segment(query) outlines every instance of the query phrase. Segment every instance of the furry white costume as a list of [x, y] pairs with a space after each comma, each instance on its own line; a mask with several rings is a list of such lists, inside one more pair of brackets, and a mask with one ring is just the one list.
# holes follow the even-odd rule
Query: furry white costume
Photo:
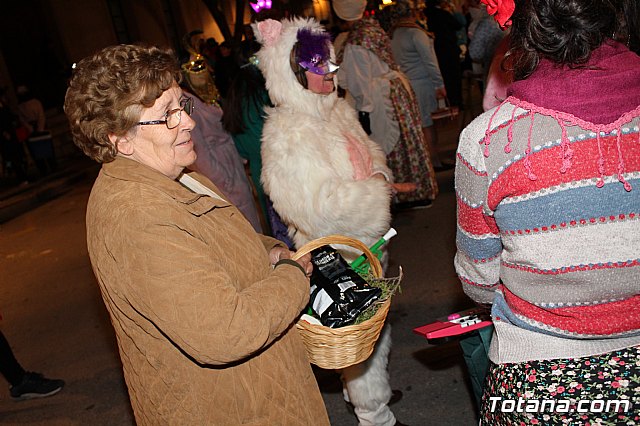
[[[390, 227], [391, 186], [388, 182], [391, 173], [386, 164], [385, 154], [376, 143], [369, 139], [359, 123], [356, 111], [335, 93], [317, 94], [300, 84], [290, 64], [291, 53], [298, 40], [298, 31], [303, 27], [314, 33], [324, 33], [324, 29], [312, 19], [297, 18], [280, 22], [269, 20], [254, 24], [254, 33], [263, 46], [257, 54], [258, 64], [266, 79], [266, 86], [275, 108], [268, 109], [262, 137], [263, 168], [261, 178], [266, 192], [270, 197], [276, 210], [287, 225], [294, 243], [298, 247], [313, 239], [332, 234], [341, 234], [358, 239], [371, 247]], [[389, 325], [385, 327], [372, 356], [364, 363], [344, 369], [343, 376], [346, 386], [345, 396], [354, 406], [361, 425], [394, 425], [396, 420], [387, 405], [391, 394], [387, 369], [388, 355], [391, 345]], [[360, 254], [345, 248], [343, 255], [349, 260]], [[334, 56], [332, 48], [329, 55]]]

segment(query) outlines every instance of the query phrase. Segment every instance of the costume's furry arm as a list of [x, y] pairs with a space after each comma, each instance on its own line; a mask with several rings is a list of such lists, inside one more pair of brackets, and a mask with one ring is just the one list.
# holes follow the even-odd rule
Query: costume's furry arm
[[344, 99], [340, 98], [336, 103], [335, 110], [335, 116], [343, 117], [351, 124], [349, 127], [351, 133], [367, 146], [368, 149], [373, 161], [373, 173], [381, 173], [389, 183], [393, 182], [392, 172], [387, 165], [386, 156], [379, 144], [372, 140], [370, 138], [362, 128], [357, 117], [357, 113]]

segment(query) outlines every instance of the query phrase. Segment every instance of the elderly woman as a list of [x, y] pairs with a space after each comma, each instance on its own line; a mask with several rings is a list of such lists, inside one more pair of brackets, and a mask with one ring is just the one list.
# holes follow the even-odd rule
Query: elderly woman
[[290, 425], [329, 424], [326, 410], [303, 347], [292, 323], [308, 302], [310, 265], [308, 256], [295, 263], [290, 258], [291, 253], [276, 240], [256, 234], [238, 210], [221, 197], [213, 184], [201, 175], [182, 173], [196, 158], [190, 133], [196, 124], [190, 116], [192, 102], [178, 86], [180, 72], [172, 52], [153, 47], [123, 45], [107, 48], [77, 64], [64, 103], [75, 142], [88, 156], [103, 164], [89, 199], [87, 213], [87, 233], [89, 256], [116, 333], [133, 410], [138, 424], [217, 424]]

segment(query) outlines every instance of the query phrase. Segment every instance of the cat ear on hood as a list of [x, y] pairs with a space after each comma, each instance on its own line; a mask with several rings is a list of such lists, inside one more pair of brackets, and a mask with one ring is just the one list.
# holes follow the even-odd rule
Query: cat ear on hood
[[252, 24], [253, 30], [257, 40], [260, 43], [264, 46], [267, 47], [274, 45], [279, 39], [281, 35], [282, 27], [282, 22], [271, 19], [266, 20], [256, 23]]

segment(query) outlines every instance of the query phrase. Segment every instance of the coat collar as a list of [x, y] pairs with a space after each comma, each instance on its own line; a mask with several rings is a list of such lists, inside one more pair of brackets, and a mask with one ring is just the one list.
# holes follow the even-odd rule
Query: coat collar
[[[118, 156], [111, 162], [102, 164], [102, 173], [112, 178], [123, 181], [128, 181], [151, 186], [169, 196], [178, 202], [185, 205], [185, 208], [195, 215], [200, 215], [216, 207], [227, 207], [232, 205], [223, 199], [214, 198], [206, 195], [195, 193], [176, 180], [171, 179], [154, 169], [136, 161]], [[189, 175], [222, 197], [221, 192], [214, 184], [205, 177], [195, 172], [188, 172]]]

